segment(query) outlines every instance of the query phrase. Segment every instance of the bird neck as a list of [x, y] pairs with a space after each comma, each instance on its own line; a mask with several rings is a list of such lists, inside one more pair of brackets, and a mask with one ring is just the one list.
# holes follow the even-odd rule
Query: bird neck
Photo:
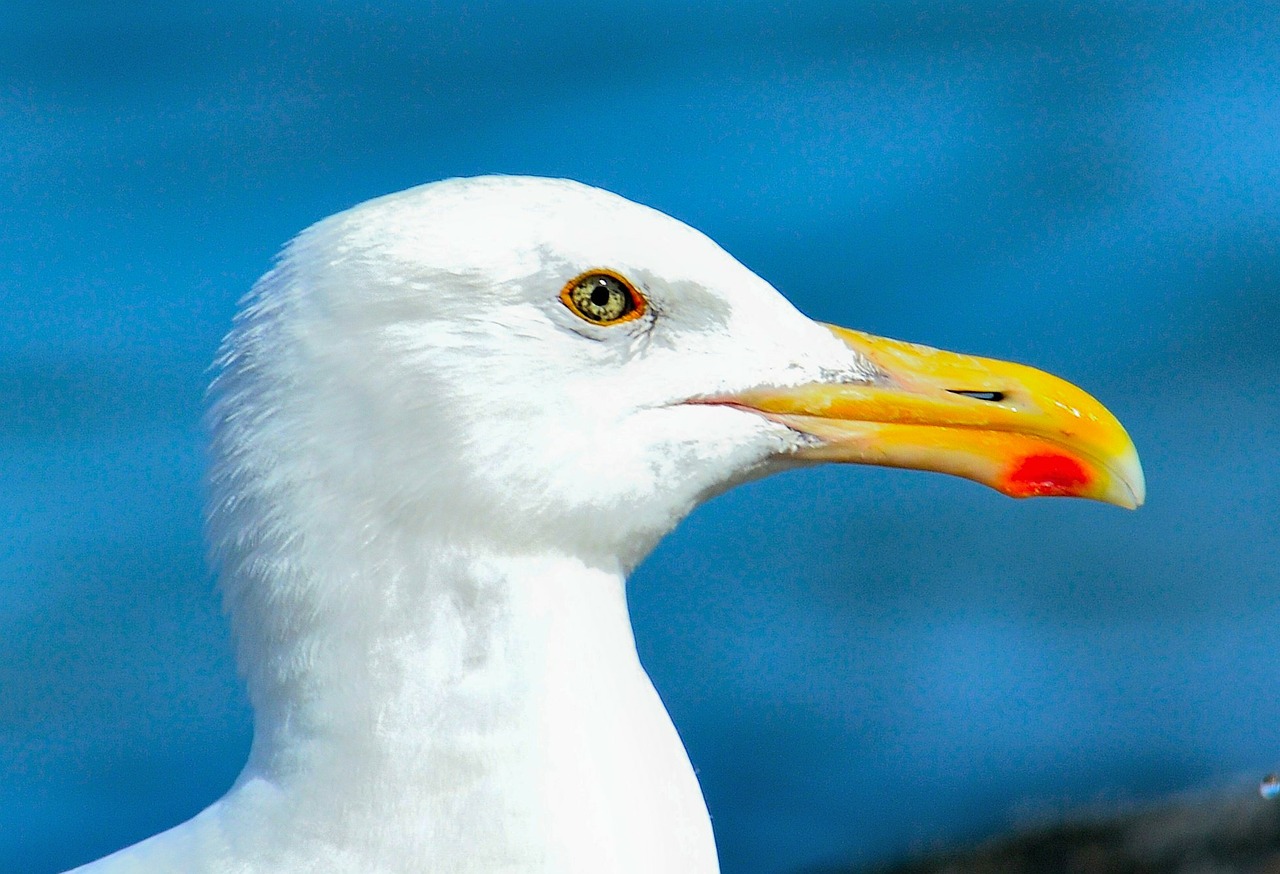
[[[226, 821], [270, 824], [260, 840], [282, 842], [279, 822], [299, 830], [300, 847], [328, 844], [382, 870], [666, 870], [715, 871], [715, 853], [704, 802], [682, 744], [636, 655], [620, 568], [601, 568], [564, 555], [513, 555], [428, 542], [400, 558], [384, 554], [361, 569], [330, 556], [325, 585], [283, 586], [258, 601], [289, 601], [307, 591], [310, 603], [277, 604], [288, 617], [309, 617], [288, 636], [277, 623], [274, 640], [256, 640], [265, 666], [250, 675], [256, 716], [254, 750], [237, 786], [222, 805]], [[239, 623], [252, 639], [272, 634], [273, 625]]]
[[406, 555], [382, 554], [364, 561], [334, 558], [324, 563], [327, 581], [306, 587], [307, 605], [291, 604], [286, 610], [294, 626], [284, 635], [276, 625], [274, 639], [251, 659], [259, 665], [251, 679], [256, 718], [253, 768], [278, 780], [305, 773], [326, 761], [341, 761], [355, 773], [380, 774], [382, 762], [403, 773], [407, 757], [428, 772], [438, 767], [433, 755], [454, 739], [497, 738], [543, 726], [543, 714], [594, 699], [601, 683], [649, 684], [637, 657], [626, 604], [624, 579], [619, 569], [595, 567], [561, 555], [506, 555], [495, 550], [420, 543]]

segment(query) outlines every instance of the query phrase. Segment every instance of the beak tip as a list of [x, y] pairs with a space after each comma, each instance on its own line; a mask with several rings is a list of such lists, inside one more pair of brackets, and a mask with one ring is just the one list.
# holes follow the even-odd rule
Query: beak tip
[[1126, 475], [1121, 477], [1121, 481], [1127, 489], [1131, 502], [1125, 505], [1128, 509], [1137, 509], [1145, 503], [1146, 497], [1146, 488], [1144, 472], [1135, 452], [1132, 457], [1132, 465], [1125, 471]]
[[1147, 502], [1147, 478], [1142, 471], [1142, 462], [1138, 461], [1138, 453], [1132, 444], [1117, 456], [1112, 456], [1110, 463], [1104, 462], [1100, 465], [1102, 485], [1100, 493], [1084, 494], [1083, 497], [1092, 498], [1127, 509], [1137, 509]]
[[1079, 457], [1072, 453], [1037, 446], [1036, 451], [1022, 457], [994, 481], [977, 478], [1013, 498], [1044, 497], [1081, 497], [1112, 504], [1130, 510], [1136, 509], [1144, 503], [1146, 495], [1144, 475], [1135, 450], [1131, 446], [1110, 463]]

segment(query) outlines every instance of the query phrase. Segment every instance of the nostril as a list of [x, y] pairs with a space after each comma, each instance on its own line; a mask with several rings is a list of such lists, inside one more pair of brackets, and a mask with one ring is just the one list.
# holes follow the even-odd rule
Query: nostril
[[951, 393], [968, 397], [978, 400], [998, 403], [1005, 399], [1005, 393], [1000, 391], [982, 391], [960, 390], [946, 390]]

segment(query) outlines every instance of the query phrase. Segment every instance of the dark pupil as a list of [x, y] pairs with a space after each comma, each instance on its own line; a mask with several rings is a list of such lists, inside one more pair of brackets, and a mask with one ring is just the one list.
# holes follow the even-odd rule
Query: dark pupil
[[592, 290], [590, 299], [593, 304], [598, 307], [604, 307], [609, 301], [611, 296], [609, 290], [603, 282]]

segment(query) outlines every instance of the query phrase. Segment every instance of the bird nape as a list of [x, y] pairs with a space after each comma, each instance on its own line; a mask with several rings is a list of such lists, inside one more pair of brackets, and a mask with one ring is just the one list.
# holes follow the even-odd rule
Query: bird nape
[[212, 392], [209, 533], [255, 717], [253, 749], [240, 777], [224, 797], [186, 823], [82, 869], [93, 872], [654, 872], [713, 872], [718, 864], [706, 806], [680, 740], [636, 655], [624, 592], [626, 574], [698, 503], [738, 483], [801, 464], [837, 461], [934, 470], [967, 477], [1014, 496], [1076, 495], [1134, 508], [1144, 500], [1143, 476], [1133, 445], [1115, 418], [1083, 390], [1031, 368], [893, 341], [814, 322], [701, 233], [657, 211], [575, 182], [535, 178], [488, 177], [444, 181], [373, 200], [322, 221], [295, 238], [247, 298], [221, 351]]

